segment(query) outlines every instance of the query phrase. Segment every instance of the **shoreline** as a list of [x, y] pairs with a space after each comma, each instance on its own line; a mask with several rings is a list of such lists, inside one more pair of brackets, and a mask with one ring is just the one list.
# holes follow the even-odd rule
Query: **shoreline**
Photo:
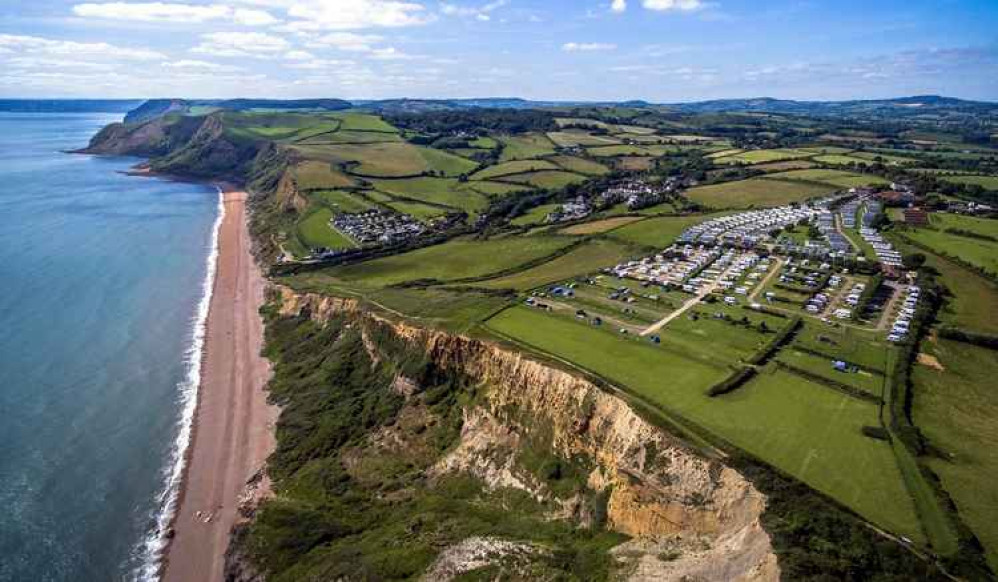
[[189, 431], [174, 500], [166, 505], [168, 524], [159, 530], [159, 549], [152, 577], [164, 580], [207, 581], [223, 580], [224, 557], [232, 528], [239, 520], [239, 506], [267, 490], [267, 479], [257, 480], [266, 459], [275, 446], [274, 426], [278, 410], [267, 403], [264, 388], [270, 376], [270, 363], [262, 356], [263, 324], [258, 311], [263, 302], [263, 293], [266, 283], [252, 255], [246, 208], [247, 192], [228, 184], [218, 182], [220, 212], [215, 251], [215, 262], [201, 347], [198, 385], [193, 395], [195, 401], [190, 421], [181, 427], [178, 442], [183, 441], [184, 431]]

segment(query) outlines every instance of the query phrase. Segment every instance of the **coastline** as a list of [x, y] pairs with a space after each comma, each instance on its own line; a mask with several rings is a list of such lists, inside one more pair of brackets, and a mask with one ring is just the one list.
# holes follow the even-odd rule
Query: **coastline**
[[[224, 557], [232, 527], [239, 519], [239, 506], [267, 488], [266, 478], [259, 482], [255, 479], [275, 445], [274, 426], [278, 410], [267, 403], [264, 388], [270, 376], [269, 362], [260, 355], [263, 343], [263, 323], [258, 311], [264, 300], [265, 281], [252, 255], [246, 210], [247, 193], [228, 184], [219, 184], [221, 212], [214, 255], [215, 262], [203, 334], [199, 375], [190, 421], [181, 426], [181, 443], [185, 430], [189, 432], [174, 503], [166, 505], [169, 524], [162, 530], [158, 567], [151, 577], [165, 580], [212, 581], [223, 579]], [[256, 485], [246, 487], [251, 479]]]

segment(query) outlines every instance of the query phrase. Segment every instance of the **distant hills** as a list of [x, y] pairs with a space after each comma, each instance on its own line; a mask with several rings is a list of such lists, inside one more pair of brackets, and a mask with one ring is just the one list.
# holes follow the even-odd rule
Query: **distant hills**
[[511, 109], [538, 109], [592, 107], [650, 108], [691, 114], [714, 113], [760, 113], [847, 118], [857, 117], [906, 118], [943, 118], [957, 116], [998, 116], [998, 103], [975, 101], [932, 95], [873, 100], [823, 101], [782, 100], [768, 97], [712, 100], [683, 103], [652, 103], [640, 100], [616, 102], [562, 101], [538, 101], [512, 97], [453, 99], [398, 99], [376, 100], [309, 99], [293, 100], [261, 99], [199, 100], [178, 99], [126, 100], [0, 100], [0, 111], [33, 112], [126, 112], [125, 122], [138, 122], [170, 113], [201, 114], [220, 109], [241, 111], [250, 110], [279, 110], [335, 111], [357, 107], [384, 113], [415, 113], [432, 111], [486, 108]]

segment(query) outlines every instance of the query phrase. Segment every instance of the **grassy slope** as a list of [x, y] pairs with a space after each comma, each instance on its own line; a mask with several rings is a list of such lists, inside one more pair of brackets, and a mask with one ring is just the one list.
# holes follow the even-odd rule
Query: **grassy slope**
[[594, 240], [548, 262], [525, 271], [477, 283], [473, 286], [497, 289], [509, 289], [525, 290], [592, 272], [604, 267], [614, 265], [635, 253], [635, 248], [609, 240]]
[[994, 485], [994, 477], [998, 472], [998, 404], [993, 387], [998, 373], [998, 353], [992, 350], [945, 340], [927, 343], [927, 351], [938, 359], [946, 371], [941, 371], [925, 365], [916, 365], [913, 376], [916, 391], [913, 415], [916, 423], [933, 445], [952, 456], [952, 460], [932, 459], [928, 462], [956, 503], [962, 518], [984, 544], [992, 569], [998, 570], [998, 489]]
[[[709, 207], [718, 208], [739, 208], [777, 206], [830, 194], [838, 188], [832, 185], [824, 186], [818, 184], [758, 178], [693, 188], [685, 193], [689, 199]], [[784, 172], [772, 176], [783, 176], [788, 173]], [[806, 172], [811, 170], [801, 170]]]

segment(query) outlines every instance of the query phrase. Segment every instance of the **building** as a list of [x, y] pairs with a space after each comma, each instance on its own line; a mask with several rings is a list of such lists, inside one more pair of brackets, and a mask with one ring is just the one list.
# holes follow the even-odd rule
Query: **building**
[[904, 220], [905, 224], [913, 226], [927, 226], [929, 223], [929, 214], [922, 208], [908, 208], [904, 210]]

